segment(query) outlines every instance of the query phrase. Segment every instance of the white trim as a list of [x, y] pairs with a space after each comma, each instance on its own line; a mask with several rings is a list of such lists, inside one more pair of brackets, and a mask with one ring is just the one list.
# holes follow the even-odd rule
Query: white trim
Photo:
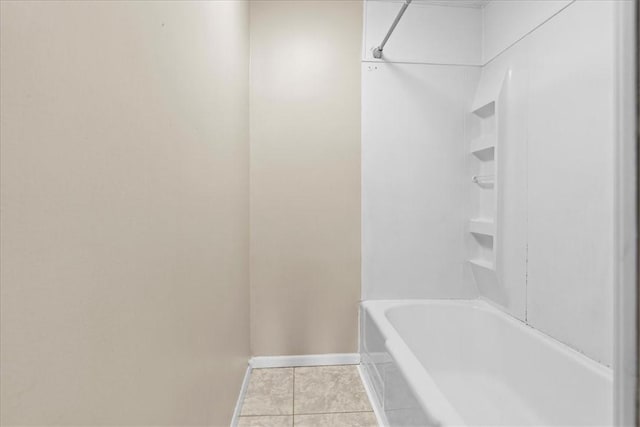
[[282, 356], [260, 356], [251, 358], [249, 362], [250, 367], [254, 369], [261, 368], [295, 367], [312, 366], [347, 365], [358, 365], [360, 362], [360, 355], [357, 353], [341, 353], [337, 354], [302, 355]]
[[248, 365], [245, 374], [239, 394], [235, 407], [230, 425], [232, 427], [236, 427], [238, 424], [238, 419], [240, 415], [242, 404], [247, 391], [250, 375], [251, 375], [252, 367]]
[[638, 231], [636, 227], [637, 216], [637, 203], [636, 196], [637, 176], [636, 163], [637, 123], [636, 100], [638, 92], [636, 85], [636, 13], [637, 1], [616, 2], [616, 64], [617, 69], [616, 84], [616, 108], [617, 130], [615, 168], [616, 173], [615, 194], [615, 252], [616, 262], [614, 271], [615, 277], [615, 293], [614, 312], [615, 318], [614, 377], [614, 409], [616, 426], [634, 426], [637, 419], [638, 370], [637, 337], [636, 318], [638, 309], [637, 305], [636, 248]]
[[363, 384], [378, 424], [381, 427], [390, 426], [386, 419], [383, 409], [378, 405], [378, 401], [373, 391], [368, 375], [362, 365], [358, 365], [357, 369], [360, 375], [361, 380]]

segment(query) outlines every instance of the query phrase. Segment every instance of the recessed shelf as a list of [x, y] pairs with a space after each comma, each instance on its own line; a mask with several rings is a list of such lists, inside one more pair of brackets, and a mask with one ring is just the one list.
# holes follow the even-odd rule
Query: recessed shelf
[[488, 102], [480, 105], [476, 107], [472, 110], [472, 113], [482, 118], [486, 118], [490, 116], [495, 114], [495, 100], [492, 100]]
[[487, 135], [475, 139], [471, 141], [470, 148], [470, 152], [475, 155], [481, 158], [485, 158], [492, 153], [488, 150], [493, 150], [495, 147], [495, 135]]
[[480, 234], [491, 236], [494, 236], [495, 232], [495, 226], [493, 220], [489, 218], [474, 218], [469, 221], [469, 230], [471, 233]]
[[487, 270], [494, 271], [495, 271], [494, 264], [491, 262], [486, 260], [480, 259], [470, 259], [469, 262], [474, 266], [476, 266]]

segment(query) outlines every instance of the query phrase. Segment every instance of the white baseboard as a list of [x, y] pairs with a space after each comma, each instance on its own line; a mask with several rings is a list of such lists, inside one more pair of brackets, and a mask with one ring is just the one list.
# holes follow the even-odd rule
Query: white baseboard
[[362, 382], [374, 412], [377, 422], [380, 427], [384, 427], [389, 426], [385, 415], [383, 409], [379, 407], [377, 398], [376, 398], [367, 373], [362, 365], [359, 365], [357, 368]]
[[245, 374], [239, 394], [234, 411], [231, 422], [230, 427], [236, 427], [238, 424], [238, 419], [240, 415], [242, 404], [244, 400], [246, 394], [250, 376], [251, 374], [252, 367], [249, 365], [246, 370]]
[[337, 354], [302, 355], [292, 356], [260, 356], [251, 358], [249, 362], [250, 367], [254, 369], [259, 368], [299, 367], [314, 366], [345, 365], [358, 365], [360, 362], [360, 355], [357, 353], [341, 353]]

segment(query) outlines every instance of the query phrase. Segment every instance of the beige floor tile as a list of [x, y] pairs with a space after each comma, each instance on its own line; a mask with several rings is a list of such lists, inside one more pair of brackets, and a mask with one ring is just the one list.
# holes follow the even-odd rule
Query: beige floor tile
[[293, 424], [293, 416], [288, 415], [286, 416], [243, 416], [239, 417], [237, 427], [291, 427]]
[[240, 415], [288, 415], [292, 414], [293, 408], [293, 368], [276, 368], [274, 369], [256, 369], [252, 370], [247, 390]]
[[295, 369], [294, 414], [313, 414], [335, 412], [345, 412], [372, 411], [368, 398], [355, 365], [341, 366], [306, 367]]
[[354, 413], [337, 413], [323, 414], [301, 415], [295, 415], [294, 426], [299, 427], [377, 427], [378, 425], [375, 416], [373, 412], [358, 412]]

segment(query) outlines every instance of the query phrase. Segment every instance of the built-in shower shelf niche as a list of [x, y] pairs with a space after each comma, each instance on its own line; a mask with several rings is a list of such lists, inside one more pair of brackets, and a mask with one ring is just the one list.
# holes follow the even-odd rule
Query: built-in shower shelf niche
[[480, 234], [490, 236], [495, 236], [495, 225], [493, 219], [489, 218], [474, 218], [469, 221], [469, 232], [476, 234]]
[[472, 266], [477, 267], [479, 267], [486, 270], [495, 271], [495, 267], [493, 262], [486, 260], [477, 258], [475, 259], [470, 259], [469, 262]]
[[468, 114], [468, 130], [469, 171], [472, 184], [470, 195], [472, 198], [467, 230], [469, 234], [468, 245], [468, 261], [479, 288], [490, 289], [499, 286], [499, 274], [501, 244], [500, 227], [501, 192], [500, 157], [504, 136], [505, 102], [508, 82], [506, 78], [498, 85], [481, 77], [476, 93], [477, 97]]
[[480, 159], [483, 160], [488, 160], [493, 158], [494, 154], [496, 138], [495, 133], [490, 134], [481, 136], [472, 140], [470, 146], [470, 152]]
[[477, 105], [472, 108], [472, 113], [482, 118], [487, 118], [495, 114], [495, 100], [490, 100], [487, 102], [483, 102]]
[[472, 172], [471, 180], [474, 185], [472, 192], [475, 202], [474, 211], [470, 213], [472, 218], [488, 218], [491, 222], [495, 222], [496, 210], [497, 164], [496, 160], [498, 144], [497, 121], [496, 113], [498, 100], [494, 99], [486, 100], [477, 103], [478, 107], [471, 110], [469, 116], [470, 123], [473, 129], [470, 133], [472, 138], [469, 142], [469, 151], [473, 156], [471, 160]]

